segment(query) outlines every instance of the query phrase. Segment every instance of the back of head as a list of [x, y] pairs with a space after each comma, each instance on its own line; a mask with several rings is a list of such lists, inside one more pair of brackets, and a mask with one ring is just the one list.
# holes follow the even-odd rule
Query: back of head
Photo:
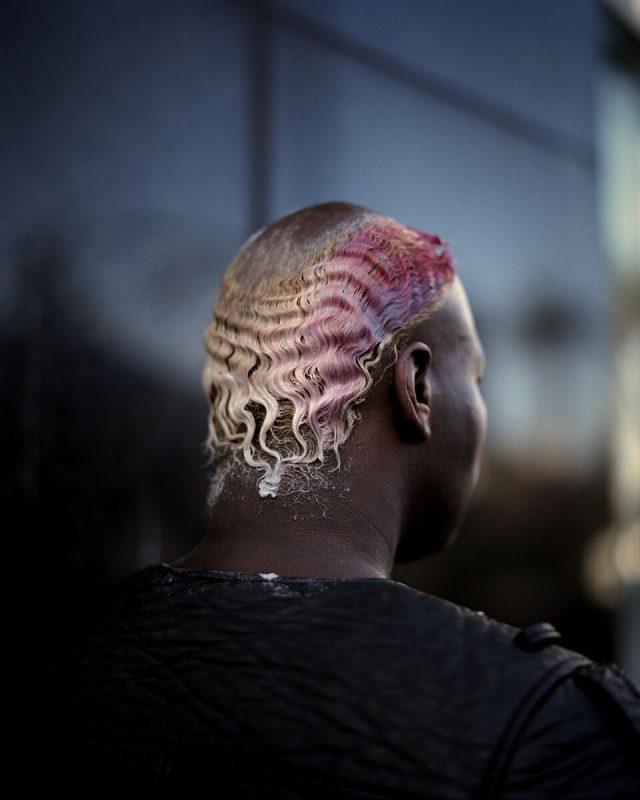
[[403, 334], [429, 316], [440, 304], [454, 276], [454, 266], [446, 244], [436, 237], [358, 206], [342, 203], [327, 203], [296, 211], [255, 234], [245, 243], [225, 271], [204, 340], [208, 354], [203, 374], [203, 385], [211, 403], [207, 447], [218, 465], [208, 500], [213, 504], [230, 469], [256, 470], [260, 496], [276, 496], [283, 486], [285, 491], [304, 490], [312, 477], [322, 477], [328, 454], [336, 467], [340, 462], [339, 448], [348, 438], [358, 417], [358, 405], [364, 400], [374, 380], [374, 370], [387, 350], [394, 354]]

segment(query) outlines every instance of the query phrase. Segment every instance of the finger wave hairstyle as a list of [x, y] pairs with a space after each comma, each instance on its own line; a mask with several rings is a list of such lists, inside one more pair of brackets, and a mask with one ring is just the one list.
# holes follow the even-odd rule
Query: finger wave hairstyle
[[[335, 222], [335, 203], [298, 211], [250, 238], [225, 270], [205, 337], [207, 356], [202, 378], [210, 403], [206, 450], [217, 466], [212, 478], [208, 500], [211, 507], [221, 493], [226, 475], [234, 465], [256, 473], [257, 490], [262, 497], [310, 489], [310, 478], [324, 476], [329, 469], [341, 466], [339, 448], [347, 441], [359, 416], [358, 410], [373, 382], [372, 371], [390, 347], [395, 361], [400, 335], [429, 316], [442, 301], [445, 289], [454, 278], [454, 265], [447, 244], [438, 237], [352, 205]], [[320, 225], [324, 209], [329, 222]]]

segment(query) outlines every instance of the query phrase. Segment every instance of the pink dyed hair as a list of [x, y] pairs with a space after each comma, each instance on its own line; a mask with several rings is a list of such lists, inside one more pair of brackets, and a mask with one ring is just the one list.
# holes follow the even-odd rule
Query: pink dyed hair
[[[286, 264], [278, 261], [277, 274], [265, 274], [255, 262], [269, 254], [269, 229], [251, 237], [225, 271], [204, 341], [208, 354], [203, 373], [203, 386], [210, 400], [209, 432], [205, 447], [221, 466], [211, 485], [209, 504], [216, 500], [230, 466], [241, 463], [260, 472], [257, 484], [260, 496], [276, 496], [286, 474], [288, 491], [303, 488], [325, 463], [325, 457], [333, 452], [336, 468], [340, 463], [339, 448], [346, 442], [358, 417], [358, 408], [373, 383], [372, 370], [391, 346], [395, 358], [401, 335], [430, 315], [440, 303], [454, 276], [454, 264], [446, 244], [440, 238], [363, 209], [355, 220], [332, 227], [299, 253], [286, 234], [279, 233], [279, 243], [285, 242]], [[284, 219], [294, 231], [296, 214]]]

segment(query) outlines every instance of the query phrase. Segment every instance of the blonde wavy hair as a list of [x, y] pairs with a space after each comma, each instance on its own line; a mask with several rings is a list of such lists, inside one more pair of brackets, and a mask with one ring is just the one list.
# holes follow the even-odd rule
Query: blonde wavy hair
[[204, 341], [207, 357], [201, 381], [211, 404], [205, 448], [217, 467], [210, 484], [209, 505], [213, 505], [223, 488], [224, 478], [234, 466], [258, 472], [257, 487], [262, 497], [308, 489], [310, 478], [324, 475], [328, 455], [335, 469], [340, 466], [340, 447], [347, 441], [359, 416], [358, 410], [373, 382], [373, 370], [390, 347], [395, 359], [400, 335], [430, 315], [443, 299], [444, 290], [454, 278], [454, 265], [446, 243], [434, 236], [357, 206], [333, 203], [303, 209], [254, 234], [243, 246], [224, 272]]

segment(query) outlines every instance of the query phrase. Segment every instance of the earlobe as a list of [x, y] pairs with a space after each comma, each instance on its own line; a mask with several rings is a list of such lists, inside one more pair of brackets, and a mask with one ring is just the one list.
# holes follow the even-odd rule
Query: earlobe
[[431, 362], [431, 349], [422, 342], [413, 342], [404, 349], [399, 357], [395, 367], [395, 388], [404, 422], [409, 425], [414, 434], [424, 439], [431, 435], [430, 418], [431, 407], [430, 400], [429, 370]]

